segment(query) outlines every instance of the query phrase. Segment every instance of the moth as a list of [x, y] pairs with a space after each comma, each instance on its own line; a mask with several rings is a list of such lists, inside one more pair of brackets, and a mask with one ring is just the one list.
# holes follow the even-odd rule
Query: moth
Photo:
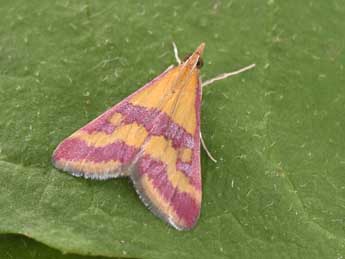
[[171, 66], [151, 81], [83, 127], [62, 141], [53, 152], [52, 163], [57, 168], [77, 176], [94, 179], [106, 179], [120, 177], [129, 177], [132, 181], [136, 191], [143, 202], [154, 214], [178, 230], [188, 230], [194, 227], [199, 218], [202, 198], [202, 190], [200, 160], [200, 142], [204, 147], [211, 160], [215, 160], [205, 146], [200, 131], [200, 112], [203, 87], [209, 85], [214, 82], [245, 71], [255, 66], [254, 64], [233, 72], [222, 74], [212, 79], [202, 82], [200, 78], [200, 69], [202, 65], [201, 56], [206, 45], [202, 43], [187, 59], [181, 61], [175, 44], [173, 44], [177, 66]]

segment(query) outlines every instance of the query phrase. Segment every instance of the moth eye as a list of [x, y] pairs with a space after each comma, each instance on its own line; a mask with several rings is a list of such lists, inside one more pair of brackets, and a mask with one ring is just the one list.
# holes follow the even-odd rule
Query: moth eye
[[202, 58], [200, 57], [197, 63], [197, 68], [200, 69], [203, 67], [204, 62]]

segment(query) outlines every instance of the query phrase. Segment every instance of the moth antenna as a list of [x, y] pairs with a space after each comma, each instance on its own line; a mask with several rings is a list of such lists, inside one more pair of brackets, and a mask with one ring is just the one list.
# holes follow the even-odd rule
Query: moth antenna
[[234, 75], [236, 75], [251, 69], [255, 67], [256, 65], [257, 64], [252, 64], [248, 66], [247, 66], [235, 71], [221, 74], [215, 77], [205, 81], [202, 83], [202, 87], [204, 87], [213, 83], [216, 81], [222, 80], [226, 78], [230, 77]]
[[172, 42], [174, 54], [176, 60], [178, 64], [181, 64], [181, 59], [179, 58], [177, 46], [176, 46], [175, 42]]
[[200, 130], [200, 140], [203, 147], [206, 153], [211, 160], [215, 163], [217, 163], [217, 161], [212, 155], [208, 149], [204, 141]]

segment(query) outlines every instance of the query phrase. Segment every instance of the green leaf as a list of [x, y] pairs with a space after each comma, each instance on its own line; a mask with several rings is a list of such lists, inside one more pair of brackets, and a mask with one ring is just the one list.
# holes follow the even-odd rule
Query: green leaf
[[105, 257], [91, 257], [79, 255], [65, 255], [58, 251], [26, 237], [17, 235], [0, 235], [0, 244], [1, 258], [4, 259], [24, 259], [22, 258], [29, 259], [46, 258], [53, 259], [105, 259]]
[[[288, 1], [269, 0], [265, 1], [174, 1], [170, 0], [148, 1], [3, 1], [0, 11], [0, 137], [0, 232], [22, 234], [67, 253], [116, 257], [151, 258], [342, 258], [345, 253], [345, 145], [344, 120], [345, 97], [344, 48], [345, 4], [342, 0]], [[176, 41], [182, 56], [191, 51], [201, 42], [206, 41], [205, 65], [202, 71], [204, 78], [209, 78], [219, 73], [236, 69], [254, 62], [258, 64], [254, 70], [215, 84], [203, 92], [202, 128], [206, 144], [220, 163], [214, 164], [202, 153], [203, 194], [202, 215], [196, 228], [189, 232], [178, 232], [153, 216], [139, 200], [130, 182], [126, 179], [95, 181], [76, 178], [54, 169], [50, 162], [51, 153], [61, 140], [111, 106], [137, 89], [174, 62], [171, 41]], [[28, 249], [43, 251], [49, 247], [37, 245]]]

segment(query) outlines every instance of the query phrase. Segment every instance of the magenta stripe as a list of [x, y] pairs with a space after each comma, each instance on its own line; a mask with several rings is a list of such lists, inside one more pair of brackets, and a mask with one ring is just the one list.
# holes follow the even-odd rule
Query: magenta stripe
[[180, 160], [179, 159], [176, 163], [176, 166], [177, 170], [183, 171], [184, 172], [186, 176], [190, 177], [192, 172], [192, 167], [190, 163], [183, 162]]
[[116, 108], [116, 112], [121, 113], [124, 117], [123, 123], [128, 124], [135, 122], [144, 126], [150, 135], [163, 136], [168, 139], [171, 140], [174, 148], [179, 148], [183, 147], [192, 148], [194, 147], [194, 141], [193, 136], [186, 131], [183, 127], [177, 124], [170, 119], [168, 115], [156, 109], [151, 108], [151, 109], [136, 105], [134, 105], [128, 102], [124, 102]]
[[185, 221], [188, 227], [192, 227], [196, 222], [199, 216], [200, 210], [200, 205], [188, 194], [177, 190], [173, 187], [168, 178], [166, 171], [166, 167], [161, 161], [157, 161], [153, 159], [146, 155], [139, 160], [138, 164], [139, 172], [139, 176], [143, 176], [145, 173], [151, 179], [155, 188], [157, 188], [166, 201], [168, 201], [175, 211], [178, 216]]
[[75, 161], [86, 159], [93, 162], [104, 162], [112, 160], [117, 160], [125, 164], [130, 162], [134, 157], [137, 152], [136, 148], [126, 145], [124, 142], [120, 141], [107, 145], [103, 147], [96, 147], [89, 146], [83, 141], [77, 138], [68, 138], [59, 145], [55, 151], [53, 157], [54, 160], [62, 160], [60, 159]]
[[183, 172], [189, 179], [190, 182], [196, 189], [201, 190], [201, 180], [200, 175], [199, 173], [195, 173], [197, 172], [195, 168], [193, 172], [193, 168], [192, 164], [184, 162], [180, 161], [182, 160], [177, 160], [176, 165], [176, 169]]

